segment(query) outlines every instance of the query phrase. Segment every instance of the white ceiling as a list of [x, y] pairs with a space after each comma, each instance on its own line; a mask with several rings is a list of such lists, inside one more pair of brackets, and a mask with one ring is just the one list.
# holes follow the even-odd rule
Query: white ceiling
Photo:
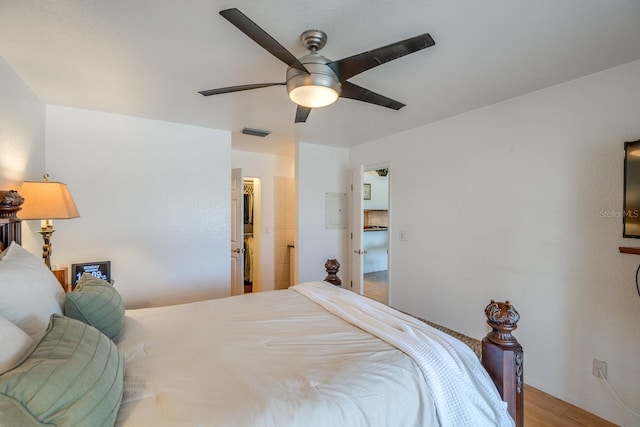
[[[123, 114], [233, 131], [233, 148], [261, 152], [287, 152], [295, 141], [347, 147], [412, 128], [612, 67], [640, 59], [640, 0], [325, 0], [321, 1], [295, 0], [230, 1], [224, 0], [0, 0], [0, 54], [45, 103]], [[236, 6], [299, 58], [306, 53], [298, 39], [302, 30], [320, 28], [328, 34], [328, 43], [321, 53], [331, 59], [340, 59], [429, 31], [437, 45], [360, 74], [349, 81], [407, 104], [399, 111], [342, 98], [329, 107], [313, 110], [305, 124], [294, 124], [295, 105], [288, 99], [284, 85], [203, 98], [196, 91], [242, 84], [285, 81], [286, 67], [218, 14], [220, 10]], [[265, 139], [239, 134], [243, 127], [267, 129], [273, 133]]]

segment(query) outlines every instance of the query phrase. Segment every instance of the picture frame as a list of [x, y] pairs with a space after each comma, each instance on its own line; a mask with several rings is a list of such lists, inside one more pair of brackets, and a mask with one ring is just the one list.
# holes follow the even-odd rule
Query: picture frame
[[363, 200], [371, 200], [371, 184], [366, 183], [364, 184], [363, 193]]
[[71, 284], [73, 288], [78, 282], [81, 276], [85, 273], [89, 273], [93, 276], [111, 283], [111, 261], [97, 261], [95, 262], [77, 263], [71, 265]]
[[624, 173], [623, 196], [623, 210], [621, 214], [623, 225], [623, 238], [640, 238], [640, 199], [639, 195], [640, 187], [640, 140], [639, 140], [624, 143]]

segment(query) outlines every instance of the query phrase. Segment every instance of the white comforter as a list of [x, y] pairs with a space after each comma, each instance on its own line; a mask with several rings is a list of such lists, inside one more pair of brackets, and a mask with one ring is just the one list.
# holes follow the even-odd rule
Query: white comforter
[[[402, 315], [381, 305], [325, 283], [308, 283], [289, 289], [175, 306], [127, 311], [126, 323], [118, 345], [125, 358], [125, 391], [116, 426], [305, 426], [469, 426], [512, 425], [492, 384], [468, 348], [451, 343], [438, 332], [432, 338], [427, 326], [399, 326]], [[450, 355], [431, 369], [430, 355], [444, 351], [423, 349], [423, 338], [434, 342]], [[434, 371], [442, 370], [442, 379], [433, 378]], [[346, 312], [347, 322], [338, 316]], [[391, 329], [401, 332], [401, 339]]]

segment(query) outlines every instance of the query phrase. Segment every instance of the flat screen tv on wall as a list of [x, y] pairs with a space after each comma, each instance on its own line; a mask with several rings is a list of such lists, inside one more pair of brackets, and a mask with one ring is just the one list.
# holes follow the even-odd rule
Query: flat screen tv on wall
[[640, 140], [625, 143], [624, 170], [624, 186], [623, 209], [624, 213], [623, 218], [623, 237], [634, 238], [640, 238]]

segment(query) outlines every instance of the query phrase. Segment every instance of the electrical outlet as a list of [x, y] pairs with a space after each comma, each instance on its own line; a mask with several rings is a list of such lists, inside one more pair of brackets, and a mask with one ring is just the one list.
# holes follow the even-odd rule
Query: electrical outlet
[[607, 378], [607, 366], [606, 362], [598, 360], [599, 359], [593, 359], [593, 363], [592, 374], [597, 377], [601, 377], [605, 379]]
[[406, 231], [400, 231], [399, 236], [400, 240], [402, 241], [406, 241], [408, 240], [407, 233]]

